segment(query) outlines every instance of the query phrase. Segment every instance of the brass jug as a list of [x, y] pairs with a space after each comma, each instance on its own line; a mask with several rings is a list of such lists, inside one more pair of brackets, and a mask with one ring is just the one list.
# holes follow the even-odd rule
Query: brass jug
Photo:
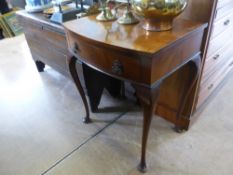
[[172, 27], [172, 23], [174, 18], [180, 14], [185, 8], [187, 6], [188, 0], [132, 0], [132, 8], [135, 14], [139, 16], [144, 18], [144, 21], [143, 28], [150, 31], [163, 31], [170, 30]]

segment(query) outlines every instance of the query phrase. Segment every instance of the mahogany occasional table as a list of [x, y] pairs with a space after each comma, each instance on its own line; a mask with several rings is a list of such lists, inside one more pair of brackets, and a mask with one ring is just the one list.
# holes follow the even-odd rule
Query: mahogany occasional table
[[[195, 83], [198, 77], [201, 63], [201, 48], [204, 31], [207, 25], [187, 20], [179, 19], [175, 19], [173, 30], [164, 32], [150, 32], [142, 29], [141, 24], [131, 25], [121, 25], [116, 22], [100, 22], [96, 20], [96, 16], [90, 16], [64, 23], [64, 27], [67, 35], [68, 45], [70, 51], [74, 57], [70, 57], [69, 64], [70, 71], [82, 96], [84, 96], [83, 89], [79, 83], [76, 69], [74, 65], [77, 58], [89, 66], [112, 77], [131, 82], [135, 88], [137, 96], [140, 100], [143, 107], [144, 114], [141, 153], [141, 160], [138, 167], [141, 172], [146, 172], [146, 148], [148, 135], [151, 121], [159, 94], [160, 87], [164, 79], [183, 66], [187, 65], [192, 67], [195, 73], [195, 77], [190, 77], [189, 86], [190, 88], [184, 93], [183, 102], [180, 106], [180, 111], [182, 110], [192, 87]], [[88, 110], [86, 120], [89, 121]], [[177, 128], [179, 131], [179, 125], [177, 124]], [[181, 116], [177, 115], [177, 119]]]

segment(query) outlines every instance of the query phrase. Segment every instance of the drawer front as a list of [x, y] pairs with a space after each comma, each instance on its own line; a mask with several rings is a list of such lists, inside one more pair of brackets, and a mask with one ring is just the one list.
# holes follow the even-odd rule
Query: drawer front
[[212, 39], [226, 30], [232, 27], [233, 25], [233, 9], [232, 12], [228, 15], [221, 19], [217, 21], [213, 24], [213, 29], [211, 35], [211, 37]]
[[217, 8], [215, 14], [215, 19], [216, 21], [227, 15], [233, 11], [233, 1], [229, 2], [231, 3], [228, 3], [220, 8]]
[[232, 0], [218, 0], [217, 6], [217, 10], [218, 9], [222, 7], [227, 5], [228, 4], [232, 2]]
[[214, 73], [205, 81], [202, 80], [200, 87], [200, 91], [198, 99], [197, 108], [199, 108], [212, 93], [224, 79], [228, 73], [232, 70], [233, 64], [233, 58], [232, 58], [227, 62], [226, 62], [224, 66], [220, 67], [222, 68], [220, 69]]
[[26, 38], [29, 38], [35, 40], [41, 44], [44, 45], [49, 45], [49, 46], [66, 54], [68, 53], [68, 48], [66, 39], [65, 34], [63, 34], [53, 31], [47, 27], [34, 23], [27, 24], [31, 21], [27, 22], [25, 22], [23, 23], [24, 27], [24, 31]]
[[214, 54], [206, 58], [206, 59], [203, 71], [203, 75], [202, 77], [203, 81], [209, 77], [218, 67], [225, 64], [233, 55], [233, 47], [231, 47], [233, 44], [233, 40], [231, 43], [227, 45], [223, 48], [218, 51]]
[[125, 53], [116, 49], [112, 49], [110, 46], [104, 45], [100, 45], [93, 42], [90, 43], [77, 36], [77, 35], [70, 32], [69, 31], [68, 38], [68, 44], [71, 51], [85, 63], [89, 65], [91, 67], [101, 71], [112, 76], [113, 76], [124, 79], [129, 79], [139, 83], [143, 83], [141, 76], [142, 78], [143, 67], [142, 69], [140, 62], [141, 64], [140, 58], [139, 58], [135, 55], [132, 53]]
[[211, 57], [209, 56], [213, 55], [219, 50], [229, 44], [231, 40], [233, 37], [233, 26], [228, 29], [229, 30], [224, 31], [224, 32], [213, 39], [211, 40], [210, 41], [207, 53], [207, 57]]

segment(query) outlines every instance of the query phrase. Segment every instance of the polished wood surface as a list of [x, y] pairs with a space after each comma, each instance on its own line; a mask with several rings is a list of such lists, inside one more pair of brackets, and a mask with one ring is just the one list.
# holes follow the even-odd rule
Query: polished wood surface
[[182, 18], [196, 21], [203, 22], [209, 22], [211, 15], [212, 7], [215, 0], [190, 0], [188, 1], [188, 5], [187, 7], [184, 11], [179, 17], [180, 18]]
[[178, 19], [174, 23], [173, 30], [159, 33], [155, 32], [149, 32], [142, 29], [141, 24], [124, 26], [121, 25], [116, 22], [99, 22], [95, 20], [95, 16], [90, 16], [64, 23], [65, 30], [67, 35], [69, 49], [72, 54], [91, 67], [110, 76], [129, 81], [135, 87], [137, 96], [140, 100], [143, 107], [144, 113], [142, 139], [141, 160], [139, 165], [139, 169], [142, 173], [146, 171], [146, 148], [149, 131], [150, 123], [158, 101], [160, 88], [164, 80], [185, 65], [190, 66], [190, 69], [194, 76], [189, 77], [186, 83], [187, 90], [182, 91], [182, 97], [178, 106], [178, 111], [175, 122], [177, 131], [181, 131], [183, 128], [180, 121], [182, 112], [199, 75], [201, 62], [200, 52], [202, 47], [202, 38], [207, 24], [200, 23], [189, 20]]
[[159, 95], [159, 91], [162, 83], [162, 79], [161, 81], [157, 81], [154, 87], [152, 88], [150, 88], [142, 86], [134, 85], [134, 86], [136, 90], [137, 97], [138, 97], [144, 109], [143, 112], [144, 112], [143, 123], [142, 139], [141, 152], [141, 158], [140, 162], [138, 166], [138, 170], [142, 172], [146, 172], [147, 171], [146, 158], [146, 151], [147, 143], [149, 132], [151, 121], [155, 110]]
[[[67, 37], [70, 50], [74, 53], [77, 52], [81, 57], [85, 58], [84, 62], [92, 66], [116, 77], [123, 77], [133, 82], [140, 83], [146, 85], [153, 86], [154, 82], [164, 76], [168, 76], [168, 72], [170, 73], [175, 69], [179, 68], [180, 64], [184, 64], [187, 58], [192, 56], [200, 51], [200, 45], [202, 41], [202, 33], [199, 31], [203, 31], [206, 25], [182, 19], [175, 21], [173, 30], [165, 32], [148, 32], [141, 28], [141, 23], [133, 26], [124, 26], [120, 25], [116, 22], [112, 22], [102, 23], [95, 20], [95, 16], [88, 17], [64, 23], [65, 28], [69, 29]], [[118, 59], [124, 70], [120, 75], [112, 71], [112, 64]], [[101, 53], [105, 55], [97, 59], [93, 59], [91, 58], [100, 54]], [[176, 51], [176, 59], [174, 59], [174, 55], [168, 55], [167, 51], [174, 53]], [[163, 62], [166, 62], [167, 67], [160, 67], [166, 64]], [[112, 49], [107, 51], [106, 48]]]
[[86, 97], [85, 96], [84, 90], [83, 89], [78, 75], [76, 70], [76, 66], [75, 61], [76, 63], [76, 58], [72, 56], [69, 56], [69, 58], [67, 60], [69, 68], [72, 78], [73, 78], [77, 89], [80, 93], [82, 100], [83, 101], [86, 112], [86, 116], [83, 118], [83, 122], [85, 123], [89, 123], [91, 122], [90, 117], [89, 108]]
[[36, 64], [37, 68], [40, 72], [43, 71], [44, 66], [41, 66], [42, 63], [48, 65], [52, 67], [64, 75], [69, 76], [68, 65], [67, 67], [66, 61], [68, 58], [69, 53], [66, 39], [64, 29], [62, 26], [55, 24], [51, 23], [48, 18], [39, 13], [28, 13], [23, 10], [21, 11], [17, 11], [17, 16], [20, 23], [23, 27], [24, 33], [30, 49], [33, 58]]
[[159, 51], [163, 48], [182, 38], [190, 32], [195, 32], [195, 30], [199, 30], [200, 23], [187, 20], [180, 19], [175, 21], [174, 24], [173, 30], [169, 31], [161, 32], [149, 32], [145, 30], [141, 27], [142, 24], [140, 23], [132, 27], [131, 25], [125, 26], [121, 25], [116, 22], [107, 22], [103, 23], [95, 20], [95, 16], [89, 16], [87, 21], [85, 17], [78, 20], [69, 21], [71, 22], [65, 22], [64, 26], [73, 32], [77, 33], [81, 39], [83, 35], [85, 37], [82, 39], [89, 40], [99, 42], [103, 44], [114, 46], [116, 48], [124, 49], [130, 53], [130, 50], [140, 52], [138, 53], [152, 54]]

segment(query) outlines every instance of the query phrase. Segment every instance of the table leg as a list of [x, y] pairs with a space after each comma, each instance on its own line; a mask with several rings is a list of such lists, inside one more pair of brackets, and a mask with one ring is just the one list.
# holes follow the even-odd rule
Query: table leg
[[184, 109], [186, 103], [194, 87], [197, 82], [198, 78], [200, 74], [201, 68], [201, 58], [199, 55], [195, 57], [192, 60], [187, 63], [187, 66], [189, 66], [192, 74], [194, 76], [190, 76], [190, 78], [187, 83], [189, 84], [189, 85], [186, 90], [184, 90], [181, 101], [177, 114], [176, 118], [175, 131], [179, 133], [180, 133], [186, 129], [181, 126], [180, 126], [179, 122], [182, 116], [182, 113]]
[[78, 90], [80, 94], [85, 107], [86, 113], [86, 117], [84, 117], [83, 122], [86, 123], [90, 123], [91, 121], [90, 117], [88, 104], [86, 99], [85, 94], [80, 81], [76, 70], [76, 63], [77, 59], [76, 58], [72, 56], [73, 57], [69, 57], [67, 61], [68, 61], [69, 70], [72, 77], [76, 86], [76, 87]]
[[140, 162], [138, 166], [138, 170], [141, 172], [146, 172], [147, 169], [146, 164], [146, 149], [148, 136], [151, 122], [156, 106], [157, 101], [159, 96], [159, 90], [162, 83], [162, 81], [159, 81], [153, 88], [145, 87], [138, 85], [132, 85], [135, 87], [137, 96], [139, 99], [143, 107], [143, 126], [142, 137], [141, 154], [141, 158]]

